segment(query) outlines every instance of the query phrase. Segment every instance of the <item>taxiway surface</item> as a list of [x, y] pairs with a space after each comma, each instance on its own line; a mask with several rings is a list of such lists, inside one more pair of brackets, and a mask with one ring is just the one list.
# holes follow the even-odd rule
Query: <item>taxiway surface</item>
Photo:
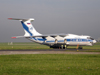
[[100, 52], [80, 52], [80, 51], [75, 49], [67, 51], [65, 50], [67, 49], [45, 49], [47, 50], [43, 49], [41, 50], [0, 50], [0, 55], [5, 55], [18, 54], [100, 54]]

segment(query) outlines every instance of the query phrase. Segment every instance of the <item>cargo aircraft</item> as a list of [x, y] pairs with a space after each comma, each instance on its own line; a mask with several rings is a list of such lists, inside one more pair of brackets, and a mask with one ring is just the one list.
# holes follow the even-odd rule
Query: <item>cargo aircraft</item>
[[51, 47], [49, 48], [57, 48], [61, 49], [61, 48], [65, 49], [69, 46], [76, 46], [80, 49], [82, 49], [82, 46], [92, 46], [95, 42], [96, 44], [96, 40], [94, 39], [90, 36], [82, 35], [68, 34], [44, 34], [46, 35], [41, 34], [38, 32], [36, 30], [33, 26], [31, 22], [34, 21], [34, 18], [26, 19], [21, 19], [13, 18], [9, 18], [7, 19], [14, 20], [19, 20], [21, 23], [24, 29], [25, 33], [25, 35], [24, 36], [20, 36], [12, 37], [13, 38], [22, 38], [23, 37], [37, 43], [42, 44], [49, 46]]

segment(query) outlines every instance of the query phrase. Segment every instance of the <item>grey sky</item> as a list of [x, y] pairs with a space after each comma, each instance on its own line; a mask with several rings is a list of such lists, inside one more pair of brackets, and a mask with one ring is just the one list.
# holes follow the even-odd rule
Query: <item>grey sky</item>
[[33, 22], [32, 23], [38, 32], [43, 33], [41, 34], [65, 33], [69, 33], [81, 35], [89, 35], [97, 39], [98, 38], [100, 37], [100, 0], [0, 0], [0, 42], [12, 42], [10, 41], [17, 42], [28, 42], [28, 40], [23, 38], [17, 39], [11, 39], [12, 36], [19, 36], [24, 35], [24, 31], [20, 22], [18, 21], [13, 21], [6, 19], [9, 18], [35, 18], [35, 21]]

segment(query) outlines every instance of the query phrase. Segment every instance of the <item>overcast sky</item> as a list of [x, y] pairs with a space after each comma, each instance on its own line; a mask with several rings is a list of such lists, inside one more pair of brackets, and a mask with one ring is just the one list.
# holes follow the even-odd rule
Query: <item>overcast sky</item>
[[100, 37], [100, 0], [0, 0], [0, 42], [28, 42], [28, 40], [24, 38], [15, 39], [11, 39], [12, 36], [22, 36], [24, 35], [24, 31], [20, 22], [19, 21], [11, 20], [6, 19], [8, 18], [35, 18], [35, 21], [33, 22], [32, 23], [38, 32], [42, 33], [43, 34], [49, 34], [68, 33], [82, 35], [89, 35], [95, 38], [96, 39]]

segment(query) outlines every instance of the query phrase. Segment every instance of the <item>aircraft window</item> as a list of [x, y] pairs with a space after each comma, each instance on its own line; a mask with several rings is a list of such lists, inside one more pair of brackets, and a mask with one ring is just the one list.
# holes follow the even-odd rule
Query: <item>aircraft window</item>
[[76, 39], [73, 40], [76, 41]]
[[90, 37], [87, 37], [87, 39], [90, 39]]
[[74, 39], [71, 40], [74, 41]]
[[85, 41], [83, 38], [82, 41]]
[[82, 41], [82, 39], [78, 39], [78, 41]]

